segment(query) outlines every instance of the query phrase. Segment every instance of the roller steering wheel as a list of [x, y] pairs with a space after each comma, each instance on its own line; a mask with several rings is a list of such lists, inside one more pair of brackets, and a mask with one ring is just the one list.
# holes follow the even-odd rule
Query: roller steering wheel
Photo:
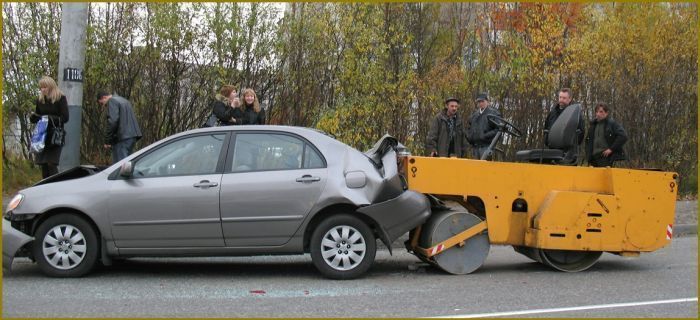
[[516, 127], [513, 124], [499, 116], [492, 114], [487, 114], [487, 120], [491, 123], [498, 127], [500, 131], [506, 133], [515, 137], [522, 137], [522, 132]]

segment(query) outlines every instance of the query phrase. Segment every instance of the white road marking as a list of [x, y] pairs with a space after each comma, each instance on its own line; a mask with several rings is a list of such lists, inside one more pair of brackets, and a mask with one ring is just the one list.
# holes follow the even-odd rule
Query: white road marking
[[692, 298], [675, 299], [667, 300], [648, 301], [640, 302], [620, 303], [612, 304], [596, 305], [573, 307], [541, 309], [505, 312], [458, 315], [434, 317], [432, 318], [476, 318], [491, 317], [512, 316], [532, 314], [574, 311], [599, 309], [612, 308], [628, 307], [650, 305], [676, 303], [695, 302], [699, 301], [697, 296]]

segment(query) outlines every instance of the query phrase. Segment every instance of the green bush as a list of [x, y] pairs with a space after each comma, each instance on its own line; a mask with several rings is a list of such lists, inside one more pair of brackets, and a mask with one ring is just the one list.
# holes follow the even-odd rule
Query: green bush
[[697, 171], [692, 171], [686, 176], [681, 176], [679, 184], [680, 184], [679, 189], [679, 196], [685, 196], [683, 197], [692, 196], [697, 196], [698, 188]]
[[12, 157], [14, 158], [7, 158], [3, 159], [3, 166], [2, 174], [3, 178], [2, 182], [3, 194], [10, 195], [15, 193], [19, 190], [30, 186], [40, 180], [41, 180], [41, 168], [33, 163], [31, 160], [22, 159]]

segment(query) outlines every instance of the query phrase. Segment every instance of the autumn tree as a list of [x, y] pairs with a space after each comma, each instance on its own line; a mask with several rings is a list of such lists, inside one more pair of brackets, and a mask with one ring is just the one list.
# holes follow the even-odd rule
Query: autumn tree
[[[210, 103], [221, 84], [236, 84], [256, 90], [271, 123], [319, 128], [358, 149], [366, 149], [385, 133], [393, 134], [416, 155], [422, 155], [430, 120], [444, 108], [444, 98], [454, 95], [462, 100], [461, 115], [465, 118], [475, 109], [474, 97], [481, 92], [489, 94], [493, 106], [525, 133], [523, 137], [504, 139], [499, 161], [512, 161], [517, 150], [542, 147], [544, 119], [561, 87], [571, 87], [589, 120], [596, 101], [607, 102], [613, 109], [613, 117], [626, 128], [630, 139], [625, 148], [630, 159], [620, 165], [631, 167], [651, 167], [680, 172], [684, 192], [697, 192], [697, 5], [693, 3], [347, 3], [128, 3], [91, 3], [87, 39], [81, 151], [83, 163], [107, 164], [110, 158], [102, 146], [103, 109], [95, 104], [96, 91], [107, 88], [131, 100], [145, 134], [137, 148], [177, 132], [198, 127], [210, 113]], [[43, 74], [56, 78], [61, 8], [56, 3], [10, 3], [3, 5], [3, 161], [8, 166], [11, 158], [27, 158], [31, 127], [27, 121], [37, 93], [36, 82]]]

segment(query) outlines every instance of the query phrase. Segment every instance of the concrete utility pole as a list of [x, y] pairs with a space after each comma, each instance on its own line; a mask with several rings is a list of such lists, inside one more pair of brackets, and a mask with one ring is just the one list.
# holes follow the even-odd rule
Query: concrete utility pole
[[80, 150], [82, 115], [83, 85], [83, 71], [85, 63], [85, 52], [86, 32], [89, 3], [62, 3], [62, 12], [58, 72], [58, 86], [66, 96], [69, 110], [69, 121], [65, 124], [66, 134], [65, 145], [63, 146], [59, 166], [59, 171], [64, 171], [73, 167], [80, 165]]

